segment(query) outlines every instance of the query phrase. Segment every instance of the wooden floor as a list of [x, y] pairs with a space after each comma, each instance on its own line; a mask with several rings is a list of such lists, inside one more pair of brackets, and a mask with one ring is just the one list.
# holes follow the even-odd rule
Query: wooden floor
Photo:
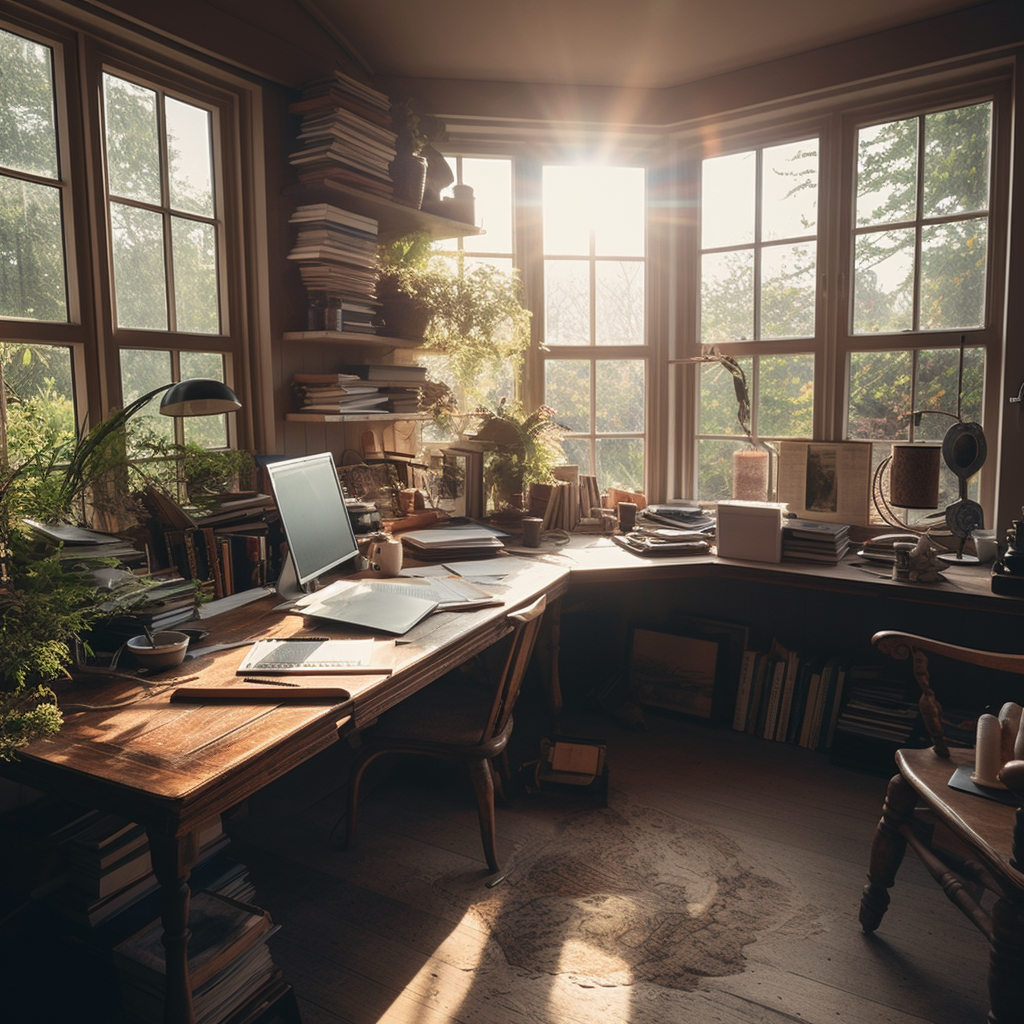
[[[439, 787], [436, 775], [392, 775], [366, 796], [358, 849], [342, 850], [345, 751], [340, 748], [304, 766], [251, 801], [246, 816], [230, 825], [237, 852], [249, 864], [259, 899], [282, 927], [272, 942], [273, 954], [298, 993], [304, 1024], [414, 1024], [540, 1022], [659, 1024], [688, 1022], [841, 1024], [982, 1024], [986, 1015], [986, 941], [949, 903], [911, 855], [904, 864], [889, 913], [876, 937], [866, 937], [856, 922], [870, 841], [885, 791], [885, 780], [832, 766], [825, 755], [649, 714], [646, 732], [630, 732], [605, 719], [595, 724], [609, 742], [610, 804], [641, 804], [724, 835], [768, 878], [798, 892], [803, 909], [798, 919], [773, 927], [744, 948], [741, 972], [703, 980], [696, 991], [667, 990], [647, 982], [588, 988], [564, 973], [515, 969], [500, 955], [476, 916], [438, 907], [430, 879], [454, 879], [463, 885], [467, 903], [492, 898], [502, 888], [487, 889], [471, 793], [456, 783]], [[579, 801], [543, 795], [521, 797], [498, 811], [499, 854], [512, 871], [533, 837], [579, 809]]]

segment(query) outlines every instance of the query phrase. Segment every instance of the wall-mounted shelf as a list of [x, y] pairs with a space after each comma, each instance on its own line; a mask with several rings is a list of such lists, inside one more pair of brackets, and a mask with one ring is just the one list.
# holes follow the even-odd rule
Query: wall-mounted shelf
[[281, 336], [286, 341], [292, 341], [370, 346], [390, 349], [401, 348], [416, 348], [422, 345], [422, 339], [402, 338], [358, 332], [318, 331], [298, 331], [294, 332], [284, 332]]
[[375, 413], [365, 412], [339, 413], [288, 412], [285, 416], [286, 421], [295, 422], [341, 423], [354, 422], [382, 422], [400, 421], [409, 422], [416, 421], [425, 422], [433, 418], [427, 413]]
[[473, 224], [430, 213], [370, 194], [337, 181], [324, 179], [286, 188], [285, 194], [294, 198], [301, 198], [302, 202], [319, 201], [336, 205], [357, 214], [374, 218], [378, 221], [378, 238], [385, 241], [416, 232], [425, 232], [433, 239], [440, 239], [481, 235], [485, 232]]

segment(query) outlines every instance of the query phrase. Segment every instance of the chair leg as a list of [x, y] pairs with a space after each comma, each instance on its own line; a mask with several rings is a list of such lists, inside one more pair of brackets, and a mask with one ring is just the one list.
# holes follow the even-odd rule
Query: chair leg
[[371, 761], [375, 759], [379, 752], [368, 751], [364, 749], [364, 753], [356, 758], [350, 770], [348, 791], [345, 848], [350, 849], [354, 847], [358, 820], [358, 810], [360, 790], [365, 771]]
[[868, 881], [862, 892], [858, 919], [864, 932], [873, 932], [878, 928], [890, 902], [889, 889], [894, 885], [897, 872], [902, 862], [907, 844], [900, 827], [911, 819], [917, 796], [912, 786], [900, 775], [896, 775], [890, 781], [881, 816], [871, 845]]
[[494, 789], [493, 769], [488, 759], [473, 759], [466, 762], [477, 798], [481, 835], [486, 860], [491, 871], [496, 873], [500, 868], [496, 857], [495, 828]]

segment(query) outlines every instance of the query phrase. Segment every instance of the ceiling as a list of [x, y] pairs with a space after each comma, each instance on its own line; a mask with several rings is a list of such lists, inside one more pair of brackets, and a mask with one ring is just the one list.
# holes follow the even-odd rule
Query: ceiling
[[373, 0], [303, 0], [345, 44], [353, 56], [374, 76], [563, 85], [587, 85], [654, 89], [678, 85], [814, 49], [978, 4], [979, 0], [667, 0]]

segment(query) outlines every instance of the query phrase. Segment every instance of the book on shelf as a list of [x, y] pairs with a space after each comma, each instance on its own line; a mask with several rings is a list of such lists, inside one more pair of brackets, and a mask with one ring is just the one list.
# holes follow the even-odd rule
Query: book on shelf
[[352, 212], [328, 203], [302, 204], [295, 209], [290, 218], [290, 223], [301, 225], [321, 223], [355, 232], [357, 237], [377, 239], [379, 224], [377, 219]]
[[341, 368], [344, 372], [353, 374], [363, 380], [377, 382], [399, 382], [418, 383], [427, 380], [427, 367], [420, 365], [398, 364], [351, 364]]

